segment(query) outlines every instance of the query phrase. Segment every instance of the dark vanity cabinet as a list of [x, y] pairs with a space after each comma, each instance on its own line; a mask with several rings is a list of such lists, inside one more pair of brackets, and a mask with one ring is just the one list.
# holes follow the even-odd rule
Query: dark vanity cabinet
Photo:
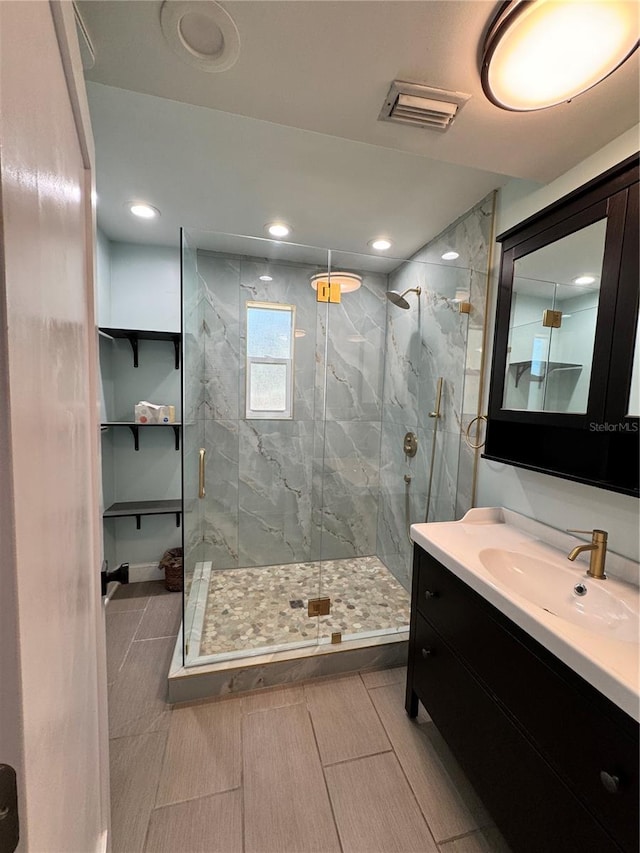
[[639, 495], [640, 345], [637, 341], [639, 272], [638, 158], [637, 154], [498, 237], [502, 249], [487, 429], [483, 457], [632, 495]]
[[415, 718], [420, 700], [448, 744], [515, 853], [637, 853], [639, 843], [638, 724], [416, 544], [414, 562], [406, 711]]

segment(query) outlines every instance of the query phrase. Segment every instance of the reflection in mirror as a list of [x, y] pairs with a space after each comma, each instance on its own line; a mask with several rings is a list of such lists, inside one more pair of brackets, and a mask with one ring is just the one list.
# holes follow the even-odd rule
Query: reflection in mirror
[[602, 219], [580, 230], [517, 259], [514, 263], [512, 295], [503, 408], [513, 410], [579, 413], [587, 411], [606, 230], [606, 219]]
[[636, 332], [632, 376], [627, 416], [632, 417], [640, 417], [640, 318], [640, 314], [636, 326]]

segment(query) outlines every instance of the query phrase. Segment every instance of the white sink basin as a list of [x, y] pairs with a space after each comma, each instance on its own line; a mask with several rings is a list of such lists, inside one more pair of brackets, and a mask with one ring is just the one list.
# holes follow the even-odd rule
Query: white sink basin
[[[623, 600], [614, 581], [591, 579], [582, 571], [556, 564], [515, 551], [493, 548], [488, 548], [480, 551], [478, 556], [482, 564], [497, 582], [541, 609], [591, 632], [624, 642], [637, 643], [640, 635], [640, 623], [638, 609], [631, 603]], [[580, 596], [574, 589], [579, 583], [587, 591]]]

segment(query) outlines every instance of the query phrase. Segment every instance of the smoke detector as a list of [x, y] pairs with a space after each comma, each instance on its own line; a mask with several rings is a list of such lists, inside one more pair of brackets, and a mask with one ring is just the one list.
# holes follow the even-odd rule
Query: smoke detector
[[469, 94], [448, 91], [410, 82], [397, 80], [392, 83], [377, 120], [397, 122], [434, 130], [444, 131], [448, 130], [459, 111], [470, 98]]

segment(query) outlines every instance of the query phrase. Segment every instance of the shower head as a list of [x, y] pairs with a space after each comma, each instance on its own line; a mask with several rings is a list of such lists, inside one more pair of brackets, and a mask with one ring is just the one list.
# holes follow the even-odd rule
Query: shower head
[[419, 296], [421, 293], [421, 287], [416, 287], [414, 288], [410, 288], [401, 293], [393, 290], [385, 292], [387, 299], [395, 305], [403, 309], [409, 309], [411, 304], [404, 298], [407, 293], [415, 293]]

